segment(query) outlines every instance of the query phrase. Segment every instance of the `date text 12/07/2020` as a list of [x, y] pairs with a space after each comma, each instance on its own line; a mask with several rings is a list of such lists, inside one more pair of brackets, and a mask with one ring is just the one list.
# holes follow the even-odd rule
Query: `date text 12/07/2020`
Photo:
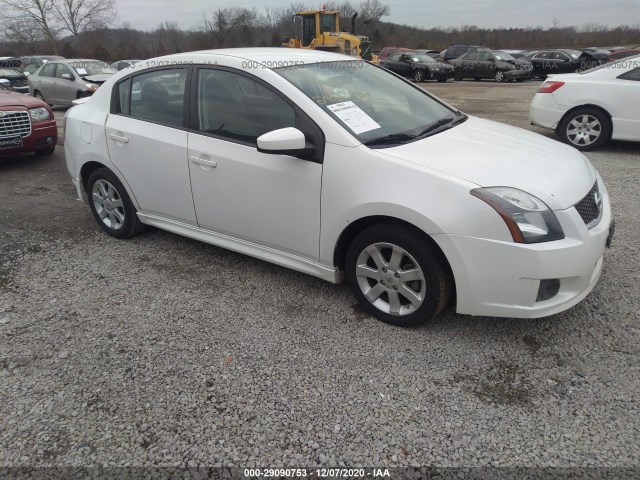
[[388, 469], [384, 468], [317, 468], [313, 469], [299, 468], [252, 468], [243, 470], [244, 478], [304, 478], [308, 477], [321, 478], [390, 478], [390, 473]]

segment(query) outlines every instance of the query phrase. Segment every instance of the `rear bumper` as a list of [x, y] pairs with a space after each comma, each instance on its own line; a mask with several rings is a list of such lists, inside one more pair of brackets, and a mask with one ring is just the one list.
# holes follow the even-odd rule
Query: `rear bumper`
[[529, 115], [531, 123], [541, 127], [555, 130], [566, 112], [568, 111], [570, 107], [561, 105], [556, 102], [553, 93], [536, 93], [533, 98], [530, 104], [530, 110]]

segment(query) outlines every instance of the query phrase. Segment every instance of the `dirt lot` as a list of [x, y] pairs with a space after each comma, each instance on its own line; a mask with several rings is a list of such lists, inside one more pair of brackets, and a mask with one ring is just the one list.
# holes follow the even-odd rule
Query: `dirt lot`
[[[462, 317], [449, 310], [423, 329], [404, 330], [387, 326], [365, 315], [345, 288], [237, 254], [153, 229], [127, 242], [106, 237], [92, 218], [88, 207], [77, 202], [64, 163], [63, 146], [52, 156], [0, 158], [0, 466], [130, 465], [159, 466], [374, 466], [397, 465], [446, 466], [640, 466], [640, 300], [638, 279], [640, 144], [615, 143], [588, 156], [601, 172], [613, 201], [617, 230], [613, 248], [607, 252], [602, 279], [586, 300], [567, 312], [540, 321]], [[538, 84], [500, 84], [470, 81], [429, 84], [426, 88], [467, 113], [550, 134], [528, 125], [528, 104]]]

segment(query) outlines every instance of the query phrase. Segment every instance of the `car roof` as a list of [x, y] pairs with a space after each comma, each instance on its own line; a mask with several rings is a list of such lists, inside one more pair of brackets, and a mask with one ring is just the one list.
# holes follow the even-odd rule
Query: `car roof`
[[240, 58], [245, 60], [258, 62], [269, 68], [277, 68], [283, 66], [290, 66], [291, 62], [308, 63], [338, 61], [342, 61], [350, 59], [360, 61], [360, 59], [337, 53], [315, 50], [275, 47], [255, 47], [253, 48], [235, 48], [217, 49], [188, 52], [171, 55], [172, 58], [177, 57], [187, 57], [194, 55], [226, 56]]

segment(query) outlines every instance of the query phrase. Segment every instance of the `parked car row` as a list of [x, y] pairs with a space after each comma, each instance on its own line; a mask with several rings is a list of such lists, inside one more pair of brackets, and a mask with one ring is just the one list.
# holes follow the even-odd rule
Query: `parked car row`
[[[531, 51], [521, 50], [493, 50], [485, 46], [475, 45], [453, 45], [439, 53], [434, 50], [419, 50], [400, 47], [384, 47], [380, 53], [379, 63], [389, 69], [406, 77], [427, 77], [428, 71], [424, 67], [422, 73], [416, 73], [419, 69], [411, 65], [417, 63], [409, 58], [409, 54], [425, 54], [440, 62], [448, 63], [455, 68], [451, 76], [459, 80], [466, 78], [482, 79], [491, 77], [497, 81], [515, 80], [520, 81], [530, 78], [544, 78], [549, 75], [584, 71], [605, 63], [639, 54], [640, 49], [635, 48], [606, 49], [593, 47], [579, 50], [575, 49], [548, 49]], [[398, 60], [398, 56], [392, 57], [398, 53], [407, 55]], [[399, 66], [398, 61], [406, 63]]]

